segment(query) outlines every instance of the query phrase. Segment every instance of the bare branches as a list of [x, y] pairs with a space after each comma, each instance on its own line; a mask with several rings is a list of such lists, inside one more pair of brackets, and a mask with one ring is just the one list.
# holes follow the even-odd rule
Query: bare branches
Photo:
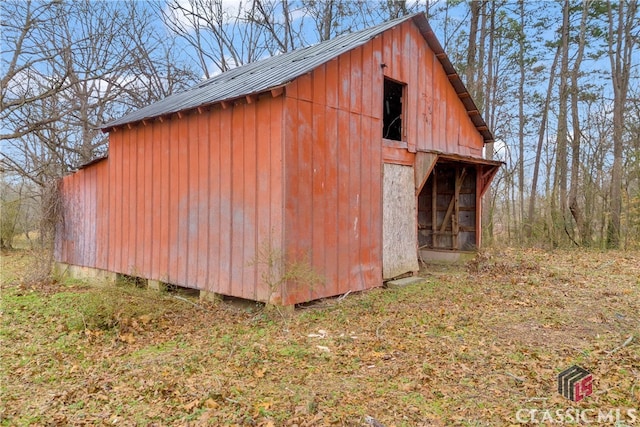
[[192, 83], [195, 75], [171, 54], [170, 45], [160, 33], [150, 10], [133, 1], [119, 2], [62, 1], [36, 2], [13, 0], [0, 4], [5, 18], [2, 22], [3, 39], [8, 48], [3, 53], [2, 97], [0, 118], [4, 125], [0, 138], [3, 142], [2, 169], [19, 175], [39, 186], [106, 152], [106, 137], [99, 132], [101, 124], [134, 108], [148, 104]]

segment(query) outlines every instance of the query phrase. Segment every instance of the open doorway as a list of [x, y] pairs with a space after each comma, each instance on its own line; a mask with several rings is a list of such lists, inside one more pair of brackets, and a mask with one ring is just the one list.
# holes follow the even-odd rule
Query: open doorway
[[476, 166], [472, 164], [452, 161], [438, 161], [435, 165], [420, 193], [418, 199], [418, 245], [421, 250], [439, 250], [470, 251], [476, 249], [479, 241], [477, 234], [478, 232], [479, 198], [477, 192], [477, 171]]

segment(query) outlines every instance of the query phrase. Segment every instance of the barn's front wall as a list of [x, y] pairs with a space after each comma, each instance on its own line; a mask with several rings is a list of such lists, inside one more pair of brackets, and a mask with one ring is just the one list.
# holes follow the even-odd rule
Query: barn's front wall
[[265, 301], [272, 293], [259, 278], [264, 267], [257, 256], [259, 247], [282, 247], [283, 177], [281, 120], [283, 98], [267, 95], [248, 103], [244, 101], [225, 107], [215, 106], [210, 109], [119, 128], [110, 132], [109, 158], [64, 178], [61, 189], [65, 203], [64, 223], [58, 230], [57, 260], [64, 263], [95, 268], [223, 294]]
[[[313, 71], [298, 78], [285, 88], [285, 244], [290, 255], [310, 260], [313, 267], [325, 277], [325, 286], [306, 287], [293, 285], [288, 291], [284, 302], [302, 301], [380, 286], [383, 278], [383, 236], [383, 163], [414, 166], [416, 151], [433, 151], [478, 157], [482, 156], [483, 140], [470, 119], [468, 113], [449, 81], [439, 61], [412, 20], [408, 20], [367, 43], [321, 65]], [[406, 85], [407, 102], [405, 106], [403, 141], [383, 140], [383, 88], [385, 76]], [[391, 247], [406, 249], [408, 238], [413, 260], [405, 261], [406, 268], [417, 269], [417, 227], [413, 227], [411, 234]], [[409, 212], [417, 212], [417, 196]]]

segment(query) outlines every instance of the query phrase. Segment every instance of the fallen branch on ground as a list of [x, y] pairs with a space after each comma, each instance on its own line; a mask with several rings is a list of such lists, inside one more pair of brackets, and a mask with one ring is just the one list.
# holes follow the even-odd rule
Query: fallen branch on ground
[[202, 310], [204, 310], [204, 307], [201, 306], [183, 297], [174, 295], [173, 297], [176, 299], [186, 302]]
[[633, 341], [634, 337], [633, 335], [630, 335], [624, 343], [620, 346], [619, 346], [612, 350], [605, 352], [609, 355], [611, 355], [615, 353], [623, 348], [627, 346]]

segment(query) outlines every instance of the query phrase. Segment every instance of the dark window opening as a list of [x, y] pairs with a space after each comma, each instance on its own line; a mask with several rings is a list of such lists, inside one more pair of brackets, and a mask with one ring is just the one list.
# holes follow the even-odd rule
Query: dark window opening
[[402, 141], [402, 130], [403, 132], [402, 121], [404, 85], [385, 78], [384, 83], [383, 121], [383, 138], [398, 141]]

